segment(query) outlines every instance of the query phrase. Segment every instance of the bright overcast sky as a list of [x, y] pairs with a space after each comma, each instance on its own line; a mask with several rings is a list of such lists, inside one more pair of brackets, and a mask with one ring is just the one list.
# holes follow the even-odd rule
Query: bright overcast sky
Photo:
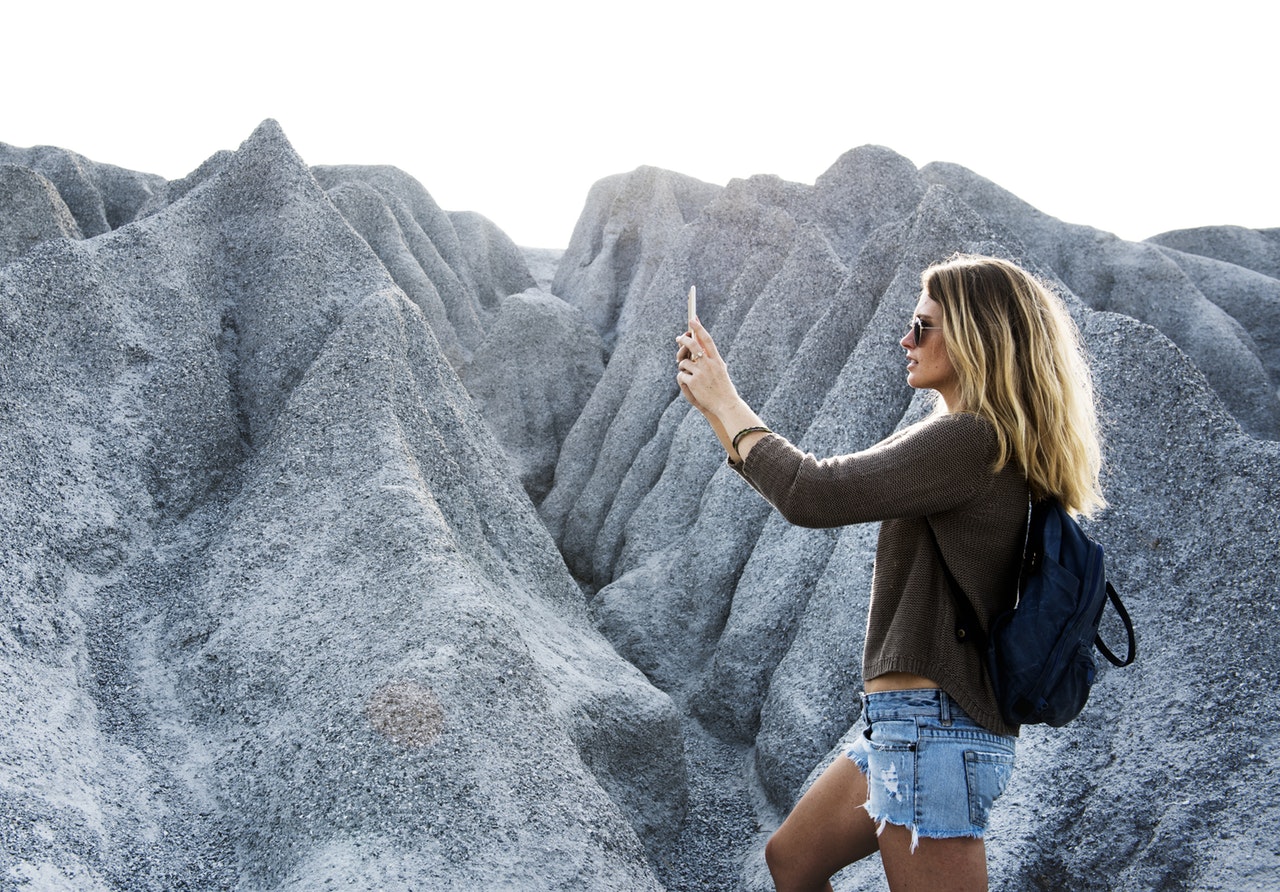
[[964, 165], [1053, 216], [1139, 239], [1170, 229], [1207, 225], [1280, 226], [1280, 173], [1276, 145], [1278, 4], [1264, 0], [1194, 4], [1177, 2], [969, 3], [897, 0], [763, 3], [635, 0], [629, 3], [466, 0], [303, 5], [229, 0], [216, 4], [72, 2], [6, 4], [0, 71], [0, 140], [16, 146], [54, 145], [115, 165], [177, 179], [220, 149], [237, 147], [263, 118], [275, 118], [307, 164], [393, 164], [417, 178], [445, 209], [480, 211], [523, 246], [564, 247], [593, 181], [648, 164], [718, 183], [762, 172], [810, 184], [846, 150], [868, 142], [888, 146], [916, 164], [947, 160]]

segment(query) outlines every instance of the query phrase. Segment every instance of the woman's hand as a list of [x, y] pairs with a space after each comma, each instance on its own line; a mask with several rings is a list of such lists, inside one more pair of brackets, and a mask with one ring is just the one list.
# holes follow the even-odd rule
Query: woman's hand
[[[730, 378], [726, 364], [710, 335], [696, 317], [690, 321], [690, 330], [677, 337], [677, 381], [686, 400], [704, 415], [732, 462], [742, 462], [752, 447], [766, 434], [762, 421], [740, 397]], [[754, 431], [734, 443], [735, 433], [749, 428]]]
[[677, 382], [686, 400], [708, 418], [713, 418], [725, 407], [738, 401], [738, 395], [728, 373], [727, 366], [720, 354], [711, 336], [696, 318], [690, 321], [690, 330], [677, 337], [678, 350], [676, 356], [678, 369]]

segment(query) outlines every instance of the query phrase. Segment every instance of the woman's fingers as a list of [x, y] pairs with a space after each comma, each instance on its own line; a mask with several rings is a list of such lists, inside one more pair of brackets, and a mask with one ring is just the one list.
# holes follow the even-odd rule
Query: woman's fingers
[[677, 337], [678, 350], [676, 356], [677, 363], [692, 355], [693, 351], [690, 343], [691, 337], [688, 332]]
[[713, 338], [697, 318], [690, 321], [690, 334], [698, 346], [698, 350], [702, 351], [707, 355], [719, 357]]
[[678, 370], [676, 380], [682, 394], [690, 404], [702, 411], [703, 407], [698, 395], [711, 388], [712, 393], [717, 389], [719, 378], [726, 374], [721, 362], [714, 366], [707, 366], [707, 358], [719, 356], [710, 335], [696, 317], [690, 320], [690, 329], [676, 338], [678, 346], [676, 356]]
[[706, 354], [698, 342], [691, 333], [688, 332], [678, 337], [677, 341], [679, 345], [676, 357], [678, 363], [686, 359], [696, 362], [706, 355]]
[[701, 406], [690, 386], [693, 380], [693, 371], [689, 367], [693, 361], [689, 359], [685, 359], [680, 364], [676, 377], [676, 381], [683, 396], [690, 405], [701, 411]]
[[677, 338], [679, 345], [676, 357], [678, 363], [687, 360], [696, 363], [708, 354], [689, 332]]
[[676, 381], [684, 398], [693, 406], [700, 409], [700, 405], [691, 388], [694, 379], [695, 365], [704, 354], [691, 332], [686, 332], [677, 337], [678, 347], [676, 356], [677, 364]]

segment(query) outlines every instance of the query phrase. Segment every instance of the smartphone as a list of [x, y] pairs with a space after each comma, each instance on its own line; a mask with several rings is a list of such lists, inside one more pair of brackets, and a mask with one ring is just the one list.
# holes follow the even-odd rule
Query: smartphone
[[691, 286], [688, 293], [687, 306], [688, 312], [687, 317], [690, 330], [692, 330], [693, 322], [697, 315], [696, 310], [696, 286]]

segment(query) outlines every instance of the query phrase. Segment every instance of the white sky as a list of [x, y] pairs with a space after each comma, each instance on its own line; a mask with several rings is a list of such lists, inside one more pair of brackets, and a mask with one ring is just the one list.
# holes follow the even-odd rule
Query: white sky
[[327, 5], [231, 0], [209, 5], [71, 0], [53, 5], [7, 1], [2, 13], [0, 140], [18, 146], [57, 145], [99, 161], [174, 178], [184, 176], [217, 150], [237, 147], [263, 118], [276, 118], [306, 163], [392, 164], [415, 176], [445, 209], [480, 211], [523, 246], [565, 247], [592, 182], [648, 163], [716, 183], [763, 172], [810, 184], [846, 150], [869, 142], [887, 146], [920, 165], [937, 160], [962, 164], [1053, 216], [1139, 239], [1171, 229], [1203, 225], [1280, 226], [1280, 169], [1276, 141], [1280, 5], [1269, 0], [1184, 2], [912, 2], [908, 0], [739, 2], [428, 0]]

